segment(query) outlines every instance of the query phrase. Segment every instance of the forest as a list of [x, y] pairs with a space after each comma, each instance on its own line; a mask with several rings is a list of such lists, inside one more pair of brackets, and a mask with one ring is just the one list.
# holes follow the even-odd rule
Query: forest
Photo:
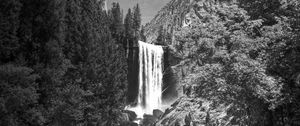
[[[123, 116], [125, 108], [129, 103], [127, 97], [129, 82], [128, 67], [131, 54], [126, 51], [138, 45], [138, 40], [168, 47], [170, 54], [180, 60], [177, 64], [167, 69], [166, 76], [176, 80], [183, 93], [163, 115], [152, 122], [140, 125], [147, 126], [203, 126], [231, 126], [235, 125], [246, 126], [295, 126], [300, 125], [300, 0], [191, 0], [188, 25], [169, 29], [162, 23], [169, 22], [154, 19], [145, 26], [141, 24], [141, 9], [138, 3], [124, 12], [118, 3], [113, 3], [109, 11], [104, 8], [105, 0], [0, 0], [0, 126], [131, 126]], [[177, 2], [182, 2], [187, 0], [171, 0], [169, 6]], [[150, 33], [152, 25], [156, 27], [157, 33]], [[150, 40], [151, 34], [154, 34], [155, 41]], [[165, 16], [159, 14], [156, 18]], [[205, 109], [205, 104], [211, 106]], [[199, 7], [199, 1], [203, 6]], [[184, 116], [181, 112], [186, 112]], [[173, 26], [177, 25], [174, 21]]]
[[114, 3], [112, 8], [108, 11], [103, 10], [103, 1], [91, 0], [1, 0], [0, 5], [0, 114], [0, 126], [28, 126], [61, 125], [65, 126], [86, 125], [117, 125], [120, 119], [118, 118], [121, 111], [125, 106], [126, 100], [124, 96], [127, 86], [127, 64], [124, 45], [131, 44], [138, 38], [141, 22], [138, 4], [133, 10], [129, 10], [124, 23], [119, 4]]

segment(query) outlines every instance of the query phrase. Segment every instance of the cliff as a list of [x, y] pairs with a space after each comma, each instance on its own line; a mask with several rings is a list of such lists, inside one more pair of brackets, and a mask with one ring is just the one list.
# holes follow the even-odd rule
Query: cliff
[[[272, 124], [271, 116], [269, 110], [270, 104], [261, 104], [272, 100], [276, 100], [278, 96], [275, 91], [280, 91], [280, 85], [274, 77], [268, 76], [263, 69], [265, 66], [259, 59], [255, 59], [255, 55], [251, 53], [256, 51], [261, 45], [254, 36], [261, 34], [257, 30], [257, 26], [261, 25], [261, 20], [251, 20], [244, 9], [239, 7], [235, 0], [230, 0], [173, 0], [166, 5], [146, 27], [146, 35], [149, 43], [157, 43], [156, 39], [161, 26], [163, 27], [164, 31], [171, 35], [172, 39], [162, 45], [167, 45], [167, 57], [164, 61], [168, 64], [165, 68], [166, 70], [164, 84], [175, 88], [180, 98], [174, 103], [156, 123], [158, 125], [163, 125], [167, 126], [172, 125], [246, 125], [250, 124], [256, 125], [260, 124], [264, 125], [268, 125]], [[265, 115], [262, 119], [260, 115]]]
[[158, 31], [160, 26], [163, 26], [169, 33], [173, 33], [173, 31], [181, 27], [182, 26], [185, 19], [185, 16], [190, 12], [193, 1], [191, 0], [171, 0], [166, 6], [161, 9], [151, 22], [146, 25], [145, 29], [146, 29], [145, 33], [147, 38], [147, 42], [153, 43], [151, 42], [156, 41], [156, 39], [158, 35]]

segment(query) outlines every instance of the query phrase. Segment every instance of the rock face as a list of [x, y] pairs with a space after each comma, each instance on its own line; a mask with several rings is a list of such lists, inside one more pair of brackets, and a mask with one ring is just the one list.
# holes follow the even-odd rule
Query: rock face
[[217, 105], [213, 102], [198, 98], [191, 98], [183, 97], [179, 99], [171, 106], [171, 107], [167, 109], [160, 119], [155, 123], [155, 126], [211, 126], [209, 125], [225, 126], [230, 125], [231, 120], [234, 118], [227, 114], [227, 112], [231, 107], [231, 105]]
[[172, 0], [164, 7], [158, 13], [152, 21], [146, 25], [145, 30], [146, 28], [146, 32], [147, 42], [153, 43], [156, 39], [158, 35], [158, 31], [160, 26], [163, 26], [169, 33], [173, 33], [173, 31], [182, 26], [185, 19], [186, 14], [188, 13], [191, 7], [193, 0]]
[[125, 122], [124, 122], [119, 126], [138, 126], [138, 124], [133, 122], [127, 121]]
[[119, 125], [122, 126], [138, 126], [138, 124], [133, 121], [137, 120], [137, 116], [135, 112], [128, 110], [124, 110], [121, 116], [122, 117], [121, 119], [123, 122]]
[[153, 114], [151, 115], [146, 114], [144, 115], [142, 120], [140, 124], [142, 126], [153, 126], [158, 120], [162, 115], [164, 113], [160, 110], [157, 109], [153, 110]]
[[[145, 34], [147, 38], [147, 42], [150, 43], [156, 43], [156, 41], [160, 27], [163, 26], [164, 31], [171, 35], [173, 41], [174, 39], [174, 32], [180, 28], [185, 24], [186, 20], [186, 16], [190, 11], [194, 2], [193, 0], [171, 0], [166, 6], [162, 8], [154, 18], [145, 27]], [[166, 58], [165, 56], [165, 63], [164, 70], [165, 68], [164, 81], [164, 86], [163, 99], [167, 99], [171, 101], [172, 101], [178, 97], [178, 95], [182, 94], [180, 88], [180, 86], [176, 83], [181, 80], [179, 79], [177, 73], [178, 71], [171, 68], [171, 66], [175, 66], [176, 65], [182, 60], [180, 56], [178, 56], [176, 52], [175, 54], [172, 48], [170, 48], [173, 43], [169, 41], [168, 46], [164, 51], [167, 56]]]
[[[146, 24], [145, 31], [147, 39], [147, 42], [151, 43], [155, 42], [158, 35], [159, 28], [162, 26], [166, 31], [172, 35], [174, 35], [174, 34], [174, 32], [183, 27], [188, 27], [190, 24], [192, 19], [196, 18], [202, 20], [206, 20], [202, 18], [204, 15], [213, 10], [213, 5], [222, 2], [221, 4], [226, 3], [230, 3], [230, 2], [215, 0], [171, 0], [166, 6], [162, 8], [154, 18], [150, 22]], [[169, 45], [175, 44], [173, 43], [169, 43]], [[173, 37], [172, 39], [174, 40], [174, 36]]]
[[152, 115], [145, 115], [144, 114], [143, 119], [141, 123], [142, 126], [153, 126], [153, 124], [159, 119]]
[[[204, 22], [209, 19], [203, 18], [207, 15], [211, 15], [215, 10], [216, 6], [222, 6], [226, 7], [226, 4], [231, 4], [224, 1], [220, 2], [217, 0], [171, 0], [167, 5], [160, 10], [153, 20], [145, 26], [145, 32], [147, 39], [147, 43], [156, 43], [156, 41], [160, 27], [163, 26], [164, 32], [171, 35], [171, 42], [166, 43], [168, 48], [166, 53], [168, 55], [165, 62], [168, 62], [168, 66], [164, 67], [166, 72], [165, 75], [167, 76], [164, 81], [165, 86], [164, 89], [171, 87], [176, 88], [178, 96], [182, 96], [183, 92], [182, 86], [177, 83], [182, 80], [186, 75], [190, 74], [194, 70], [193, 66], [198, 65], [196, 64], [201, 64], [201, 61], [193, 61], [189, 60], [191, 52], [195, 51], [188, 46], [178, 47], [182, 38], [176, 38], [177, 32], [183, 29], [189, 29], [190, 24], [194, 21]], [[174, 92], [173, 89], [171, 91], [167, 90], [165, 94], [166, 98], [171, 98], [167, 95]], [[179, 52], [178, 48], [182, 48]]]
[[[180, 43], [186, 38], [177, 38], [179, 31], [191, 30], [193, 26], [192, 21], [201, 22], [204, 26], [207, 19], [204, 17], [212, 17], [216, 16], [215, 8], [222, 8], [227, 6], [225, 5], [231, 3], [222, 3], [217, 0], [171, 0], [156, 16], [151, 22], [146, 25], [146, 35], [148, 43], [156, 43], [156, 39], [158, 35], [159, 29], [162, 25], [166, 32], [172, 35], [172, 42], [167, 43], [168, 49], [168, 58], [166, 58], [169, 65], [166, 68], [166, 76], [168, 75], [172, 76], [171, 79], [166, 78], [166, 82], [176, 80], [176, 82], [172, 82], [175, 86], [182, 97], [180, 98], [155, 121], [155, 126], [209, 126], [213, 125], [222, 126], [227, 126], [237, 124], [240, 120], [237, 114], [231, 112], [237, 108], [228, 102], [226, 104], [215, 100], [215, 99], [196, 98], [194, 95], [196, 91], [193, 87], [184, 87], [180, 81], [184, 81], [186, 77], [195, 71], [195, 66], [202, 66], [204, 61], [194, 60], [191, 53], [197, 53], [197, 51], [192, 48], [195, 42], [191, 41], [184, 45]], [[156, 119], [149, 115], [146, 122], [152, 122]], [[210, 44], [207, 45], [208, 50], [200, 50], [209, 53], [214, 50], [209, 50]]]

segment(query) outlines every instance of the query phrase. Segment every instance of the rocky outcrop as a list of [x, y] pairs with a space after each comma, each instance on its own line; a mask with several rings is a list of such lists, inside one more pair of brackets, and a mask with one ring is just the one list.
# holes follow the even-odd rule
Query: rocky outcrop
[[183, 45], [180, 42], [182, 38], [178, 38], [178, 31], [185, 29], [189, 29], [191, 22], [196, 21], [205, 23], [207, 15], [217, 15], [216, 8], [226, 5], [217, 0], [171, 0], [167, 5], [160, 10], [153, 20], [146, 25], [145, 30], [146, 35], [148, 43], [156, 43], [156, 41], [160, 27], [162, 26], [168, 34], [171, 34], [172, 38], [171, 42], [167, 42], [167, 48], [165, 52], [168, 56], [164, 62], [168, 64], [165, 68], [164, 79], [164, 89], [167, 89], [164, 96], [166, 98], [172, 97], [167, 95], [174, 92], [179, 94], [179, 96], [182, 96], [183, 90], [179, 82], [179, 81], [183, 80], [185, 76], [190, 74], [194, 70], [194, 66], [202, 64], [202, 61], [198, 61], [190, 60], [191, 54], [197, 50], [193, 50], [192, 46], [195, 45], [192, 41], [189, 44]]
[[162, 116], [163, 112], [160, 110], [157, 109], [153, 110], [153, 111], [152, 115], [146, 114], [144, 115], [142, 120], [140, 124], [142, 126], [152, 126], [156, 123], [154, 122], [157, 122], [160, 117]]
[[169, 33], [173, 33], [174, 30], [181, 27], [184, 23], [186, 14], [188, 13], [192, 6], [193, 0], [171, 0], [166, 6], [162, 8], [151, 22], [146, 25], [145, 30], [147, 31], [145, 31], [147, 39], [147, 42], [152, 43], [155, 41], [158, 35], [158, 33], [159, 27], [163, 26], [165, 30]]
[[132, 121], [136, 120], [137, 116], [138, 115], [134, 112], [129, 110], [124, 110], [123, 113], [128, 116], [128, 121]]
[[154, 116], [153, 115], [149, 115], [145, 114], [143, 117], [143, 119], [141, 123], [142, 126], [151, 126], [159, 119]]
[[163, 112], [160, 110], [157, 109], [153, 110], [153, 115], [154, 117], [159, 118], [163, 115]]
[[155, 126], [208, 126], [212, 125], [221, 126], [226, 126], [231, 125], [230, 123], [233, 118], [233, 117], [228, 115], [227, 111], [231, 108], [231, 105], [226, 105], [220, 104], [216, 105], [213, 101], [204, 100], [206, 99], [194, 98], [183, 97], [179, 99], [171, 106], [171, 107], [167, 109], [160, 119], [155, 123]]
[[[212, 125], [223, 126], [238, 124], [240, 120], [238, 114], [233, 114], [233, 110], [238, 107], [232, 105], [231, 102], [222, 103], [210, 97], [201, 98], [197, 98], [193, 95], [197, 92], [192, 86], [186, 87], [182, 84], [188, 75], [196, 71], [196, 66], [202, 66], [206, 62], [204, 58], [202, 62], [196, 57], [200, 55], [197, 49], [192, 47], [197, 47], [196, 42], [191, 38], [187, 38], [181, 37], [189, 35], [181, 35], [191, 30], [195, 22], [205, 25], [210, 16], [212, 18], [222, 16], [222, 13], [219, 13], [220, 8], [226, 7], [228, 3], [224, 4], [216, 0], [171, 0], [171, 2], [164, 7], [157, 15], [146, 27], [146, 31], [147, 41], [150, 43], [155, 43], [159, 28], [162, 26], [168, 33], [172, 35], [172, 42], [167, 45], [168, 49], [168, 58], [166, 58], [169, 66], [165, 67], [167, 71], [164, 76], [172, 76], [170, 80], [167, 78], [165, 82], [176, 80], [177, 81], [172, 83], [181, 94], [178, 96], [184, 96], [179, 99], [169, 108], [163, 114], [155, 123], [156, 126], [208, 126]], [[200, 50], [204, 56], [201, 57], [211, 57], [210, 53], [214, 51], [209, 47], [212, 46], [208, 43], [205, 48]], [[204, 92], [209, 95], [210, 92]], [[184, 45], [182, 41], [186, 42]]]
[[174, 36], [175, 31], [176, 31], [183, 27], [188, 27], [193, 19], [206, 20], [204, 18], [207, 13], [210, 13], [214, 11], [214, 5], [218, 4], [219, 5], [223, 6], [223, 2], [224, 3], [230, 4], [230, 2], [215, 0], [171, 0], [166, 6], [161, 9], [158, 13], [150, 22], [146, 24], [145, 29], [145, 33], [147, 38], [147, 42], [150, 43], [155, 43], [156, 39], [157, 39], [158, 33], [160, 26], [161, 28], [162, 25], [166, 32], [171, 34], [172, 36], [172, 41], [169, 45], [175, 44], [173, 40], [175, 39]]
[[120, 126], [138, 126], [138, 124], [134, 122], [128, 121], [121, 123]]
[[120, 117], [121, 117], [122, 122], [121, 122], [120, 126], [138, 126], [138, 124], [133, 121], [136, 121], [137, 119], [137, 114], [135, 112], [128, 110], [123, 110], [123, 111]]

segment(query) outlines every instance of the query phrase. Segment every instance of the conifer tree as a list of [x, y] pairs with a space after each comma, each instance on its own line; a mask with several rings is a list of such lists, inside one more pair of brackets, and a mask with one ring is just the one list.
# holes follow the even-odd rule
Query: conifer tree
[[125, 45], [132, 45], [132, 42], [131, 42], [133, 39], [134, 35], [134, 31], [133, 27], [134, 23], [133, 20], [133, 16], [130, 8], [129, 8], [124, 21], [125, 29], [125, 35], [127, 39], [126, 38], [126, 42], [127, 44]]
[[8, 0], [2, 0], [0, 6], [0, 63], [4, 63], [12, 61], [17, 56], [17, 52], [20, 46], [18, 37], [17, 36], [17, 31], [19, 27], [20, 20], [19, 17], [22, 3], [18, 0], [12, 0], [6, 1]]
[[156, 41], [157, 39], [157, 44], [158, 44], [162, 45], [165, 44], [165, 37], [166, 39], [164, 30], [163, 26], [160, 26], [159, 28], [158, 35]]
[[[0, 86], [5, 88], [0, 88], [0, 113], [0, 124], [7, 125], [71, 125], [118, 125], [118, 122], [121, 108], [124, 107], [124, 94], [127, 84], [126, 73], [127, 75], [127, 66], [123, 48], [117, 44], [110, 31], [109, 16], [102, 11], [102, 1], [92, 0], [20, 0], [12, 0], [0, 2], [0, 29], [0, 57]], [[122, 24], [122, 17], [120, 12], [118, 22]]]
[[[26, 79], [18, 79], [21, 81], [14, 84], [14, 86], [9, 89], [5, 88], [4, 91], [9, 90], [15, 90], [14, 95], [23, 93], [27, 91], [23, 98], [19, 100], [25, 100], [23, 103], [17, 102], [13, 103], [17, 106], [23, 104], [25, 108], [22, 111], [16, 110], [25, 115], [15, 115], [22, 119], [17, 119], [10, 113], [6, 113], [10, 115], [11, 120], [16, 119], [15, 121], [10, 121], [8, 125], [42, 125], [49, 122], [51, 117], [48, 110], [51, 110], [54, 104], [52, 100], [57, 98], [57, 92], [55, 91], [62, 83], [61, 79], [66, 69], [63, 65], [67, 62], [64, 58], [62, 51], [62, 46], [64, 43], [64, 25], [61, 19], [64, 17], [64, 2], [56, 0], [51, 1], [45, 0], [37, 1], [29, 0], [19, 2], [22, 7], [19, 12], [20, 13], [15, 15], [15, 21], [10, 23], [15, 23], [14, 32], [11, 31], [18, 40], [19, 48], [14, 51], [18, 54], [13, 56], [15, 57], [10, 56], [11, 60], [8, 64], [1, 66], [3, 76], [11, 76], [14, 74], [19, 74], [15, 78], [28, 78]], [[11, 5], [11, 3], [1, 3], [1, 5], [13, 7], [18, 9], [15, 5]], [[6, 62], [3, 58], [0, 62]], [[10, 69], [14, 71], [12, 72], [6, 71]], [[27, 85], [22, 85], [23, 81]], [[2, 83], [2, 76], [0, 80]], [[32, 99], [27, 101], [25, 99]], [[10, 2], [16, 2], [15, 0]], [[15, 11], [9, 11], [14, 13]]]
[[145, 30], [144, 26], [142, 26], [140, 34], [140, 40], [146, 42]]
[[111, 24], [111, 28], [110, 28], [114, 39], [115, 37], [116, 41], [121, 43], [122, 40], [121, 39], [123, 32], [123, 19], [122, 14], [119, 3], [113, 3], [112, 6], [111, 13], [111, 17], [112, 21]]
[[135, 4], [137, 5], [133, 8], [133, 23], [134, 35], [135, 37], [139, 37], [139, 33], [141, 25], [141, 14], [139, 4]]
[[[85, 105], [80, 108], [71, 105], [74, 109], [74, 110], [79, 112], [75, 117], [82, 118], [82, 120], [78, 120], [74, 117], [74, 122], [80, 121], [84, 124], [99, 123], [106, 123], [102, 125], [114, 125], [117, 121], [119, 113], [119, 108], [124, 104], [124, 94], [127, 82], [126, 79], [126, 61], [122, 52], [123, 48], [117, 44], [117, 39], [119, 35], [115, 34], [117, 38], [114, 38], [112, 32], [110, 32], [111, 24], [105, 23], [109, 20], [107, 15], [101, 9], [101, 3], [99, 3], [94, 0], [82, 1], [74, 4], [81, 10], [80, 16], [77, 13], [73, 16], [78, 16], [77, 20], [70, 21], [70, 22], [77, 21], [73, 24], [82, 30], [77, 32], [77, 29], [70, 28], [70, 39], [76, 38], [79, 40], [70, 41], [70, 47], [75, 47], [71, 53], [70, 57], [74, 68], [69, 70], [70, 74], [69, 75], [70, 81], [75, 85], [70, 87], [76, 88], [79, 92], [69, 92], [71, 96], [74, 93], [79, 94], [74, 104], [82, 104], [78, 101], [82, 101]], [[115, 9], [112, 13], [119, 16], [114, 19], [114, 23], [122, 23], [117, 3]], [[115, 27], [111, 30], [118, 30], [114, 33], [120, 32], [119, 27]], [[75, 13], [70, 13], [71, 17]], [[77, 12], [79, 10], [74, 10], [73, 12]], [[71, 31], [76, 30], [75, 33]]]

